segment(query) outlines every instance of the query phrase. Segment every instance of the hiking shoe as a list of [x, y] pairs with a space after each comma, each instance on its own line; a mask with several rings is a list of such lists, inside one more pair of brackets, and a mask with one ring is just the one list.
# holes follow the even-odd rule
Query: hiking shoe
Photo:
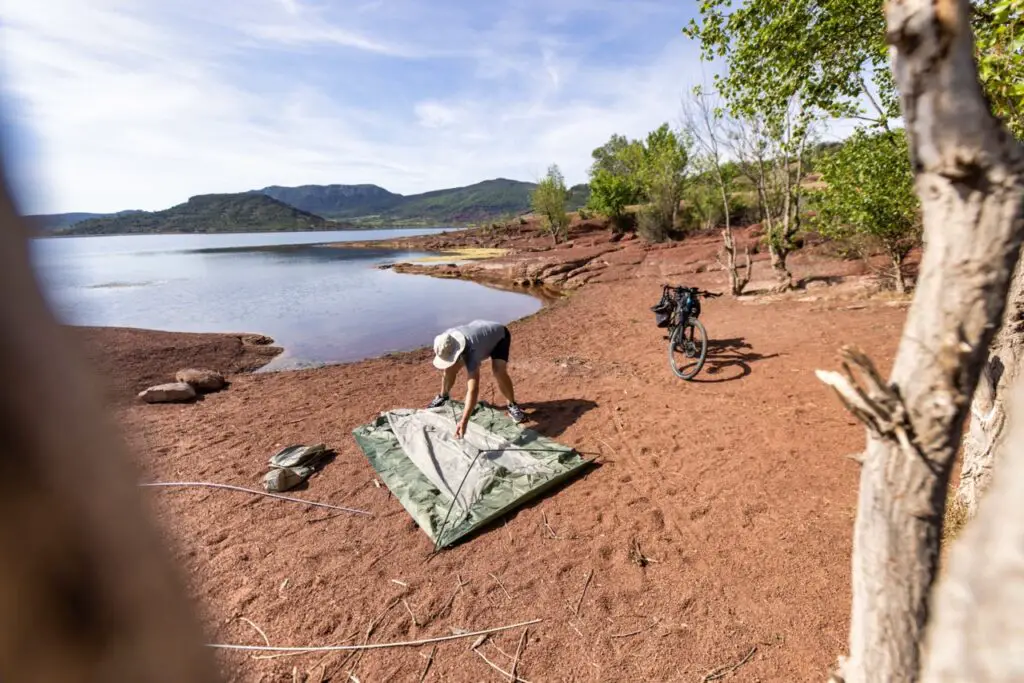
[[449, 398], [447, 395], [439, 394], [428, 404], [428, 409], [438, 408], [444, 405], [448, 402]]
[[526, 418], [525, 412], [516, 404], [510, 404], [507, 409], [508, 414], [515, 424], [521, 424]]

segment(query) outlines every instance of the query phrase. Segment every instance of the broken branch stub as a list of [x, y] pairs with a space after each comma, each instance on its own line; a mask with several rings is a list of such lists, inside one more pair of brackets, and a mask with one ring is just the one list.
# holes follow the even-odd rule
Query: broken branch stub
[[1024, 164], [1022, 148], [990, 113], [976, 76], [967, 0], [890, 0], [886, 5], [887, 33], [922, 209], [926, 244], [918, 283], [889, 380], [885, 383], [866, 355], [845, 351], [843, 373], [818, 373], [868, 429], [854, 533], [852, 572], [853, 595], [848, 658], [842, 658], [836, 677], [849, 683], [873, 681], [918, 681], [924, 632], [930, 610], [929, 593], [937, 575], [940, 537], [947, 487], [968, 406], [988, 348], [1002, 320], [1010, 277], [1019, 258], [1024, 226], [1021, 216]]

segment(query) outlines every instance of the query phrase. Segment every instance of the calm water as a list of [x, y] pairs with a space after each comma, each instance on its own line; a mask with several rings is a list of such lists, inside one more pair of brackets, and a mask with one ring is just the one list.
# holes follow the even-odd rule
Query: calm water
[[506, 322], [534, 313], [541, 305], [535, 298], [465, 282], [402, 274], [375, 269], [381, 263], [418, 257], [419, 253], [327, 247], [322, 243], [377, 239], [441, 231], [437, 229], [263, 234], [132, 236], [41, 239], [33, 242], [33, 258], [52, 305], [66, 323], [81, 325], [118, 326], [189, 332], [251, 332], [269, 335], [286, 351], [266, 368], [283, 369], [356, 360], [429, 345], [435, 335], [447, 327], [480, 317]]

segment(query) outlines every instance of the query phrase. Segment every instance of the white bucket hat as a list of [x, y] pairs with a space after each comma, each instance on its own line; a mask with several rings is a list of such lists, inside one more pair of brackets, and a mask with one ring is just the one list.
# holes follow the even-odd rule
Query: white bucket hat
[[437, 336], [434, 341], [434, 347], [435, 357], [433, 361], [434, 366], [443, 370], [448, 368], [454, 365], [464, 350], [467, 342], [465, 335], [460, 331], [453, 329], [445, 332]]

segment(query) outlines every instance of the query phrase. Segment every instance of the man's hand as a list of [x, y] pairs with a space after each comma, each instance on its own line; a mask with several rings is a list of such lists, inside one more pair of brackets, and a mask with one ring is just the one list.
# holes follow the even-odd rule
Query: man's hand
[[458, 423], [454, 435], [456, 439], [460, 439], [464, 437], [467, 426], [467, 421], [463, 420]]

